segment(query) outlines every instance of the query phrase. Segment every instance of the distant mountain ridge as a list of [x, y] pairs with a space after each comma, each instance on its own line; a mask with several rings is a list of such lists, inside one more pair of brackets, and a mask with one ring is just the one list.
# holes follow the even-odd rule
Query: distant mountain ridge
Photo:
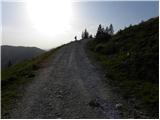
[[46, 51], [36, 47], [28, 47], [20, 46], [16, 46], [2, 45], [1, 48], [1, 67], [2, 69], [8, 67], [9, 65], [13, 65], [18, 63], [22, 61], [30, 59], [36, 56], [45, 52]]

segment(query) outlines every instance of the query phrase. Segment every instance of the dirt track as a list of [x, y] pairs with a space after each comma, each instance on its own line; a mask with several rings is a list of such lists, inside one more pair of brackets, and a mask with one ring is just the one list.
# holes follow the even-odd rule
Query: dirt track
[[86, 54], [84, 48], [86, 41], [80, 41], [78, 42], [74, 42], [67, 45], [58, 50], [56, 54], [46, 67], [40, 70], [38, 75], [35, 78], [32, 83], [27, 89], [25, 95], [22, 100], [12, 112], [12, 118], [120, 118], [118, 110], [114, 107], [117, 102], [117, 99], [111, 91], [108, 86], [104, 81], [103, 74], [91, 63]]

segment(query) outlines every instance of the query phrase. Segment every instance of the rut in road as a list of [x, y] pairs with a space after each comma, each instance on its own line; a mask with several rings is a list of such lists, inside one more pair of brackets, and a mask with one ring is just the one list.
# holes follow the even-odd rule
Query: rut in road
[[58, 50], [54, 58], [49, 62], [48, 66], [42, 69], [32, 83], [27, 89], [25, 95], [22, 100], [12, 112], [12, 118], [119, 118], [119, 110], [115, 109], [116, 99], [117, 99], [106, 84], [102, 81], [104, 76], [98, 71], [94, 65], [92, 65], [85, 52], [84, 48], [87, 40], [86, 41], [82, 40], [84, 41], [73, 42], [69, 44], [65, 45], [65, 46]]

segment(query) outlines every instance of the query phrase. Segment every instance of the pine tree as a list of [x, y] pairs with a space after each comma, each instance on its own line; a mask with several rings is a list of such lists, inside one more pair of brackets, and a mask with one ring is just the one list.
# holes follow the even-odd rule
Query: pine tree
[[101, 23], [98, 27], [96, 35], [97, 38], [99, 36], [102, 30], [102, 28]]
[[101, 25], [101, 23], [98, 27], [96, 35], [96, 38], [101, 38], [103, 33], [103, 30]]
[[108, 34], [109, 34], [109, 30], [108, 25], [105, 30], [105, 33]]
[[89, 34], [86, 28], [83, 33], [83, 30], [82, 32], [82, 36], [81, 34], [82, 39], [86, 39], [89, 38]]
[[114, 31], [113, 26], [114, 25], [110, 24], [109, 29], [109, 34], [112, 35], [114, 34]]
[[96, 39], [101, 41], [105, 41], [110, 39], [114, 32], [113, 27], [113, 26], [111, 23], [109, 27], [107, 26], [106, 28], [102, 27], [101, 23], [98, 27], [96, 35]]
[[86, 28], [84, 32], [84, 37], [85, 39], [89, 38], [89, 34]]

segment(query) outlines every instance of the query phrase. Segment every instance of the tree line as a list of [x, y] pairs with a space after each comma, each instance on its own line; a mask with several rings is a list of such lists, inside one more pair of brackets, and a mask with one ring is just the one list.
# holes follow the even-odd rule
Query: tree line
[[81, 34], [82, 39], [85, 39], [92, 38], [92, 34], [89, 34], [89, 33], [86, 28], [83, 32], [82, 30], [82, 36]]
[[[100, 24], [98, 27], [96, 34], [94, 37], [98, 40], [109, 40], [114, 33], [113, 25], [111, 23], [110, 25], [105, 27], [105, 28]], [[81, 34], [82, 39], [84, 39], [93, 38], [92, 34], [89, 34], [89, 33], [86, 28], [83, 32], [82, 30], [82, 36]]]

